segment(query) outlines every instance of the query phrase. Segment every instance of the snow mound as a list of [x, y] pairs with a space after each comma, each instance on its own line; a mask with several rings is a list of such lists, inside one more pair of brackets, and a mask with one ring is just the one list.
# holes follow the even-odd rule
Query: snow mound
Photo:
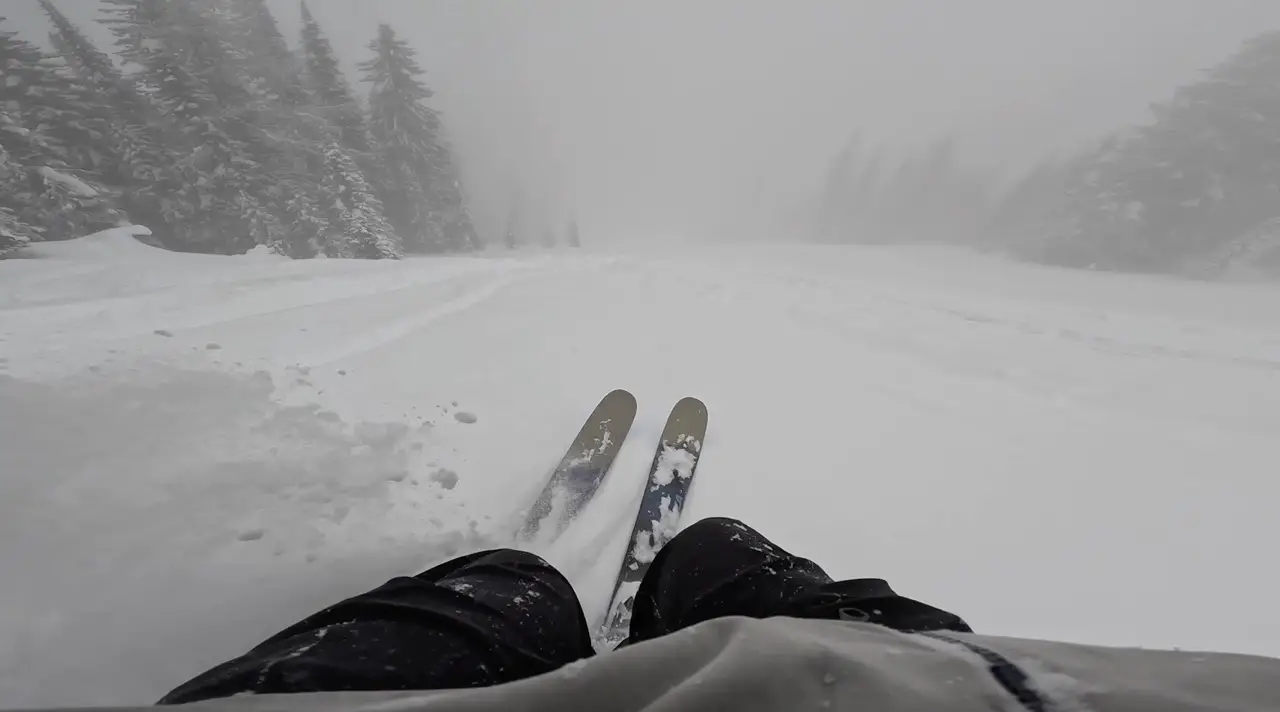
[[25, 251], [24, 257], [31, 257], [75, 261], [136, 261], [146, 259], [167, 259], [177, 254], [142, 243], [135, 236], [153, 234], [147, 227], [139, 225], [126, 225], [100, 231], [75, 239], [64, 241], [32, 243]]

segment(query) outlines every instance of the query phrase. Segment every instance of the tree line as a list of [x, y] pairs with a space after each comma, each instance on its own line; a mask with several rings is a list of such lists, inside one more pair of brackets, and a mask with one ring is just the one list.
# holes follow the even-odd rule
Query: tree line
[[292, 48], [263, 0], [104, 0], [100, 19], [114, 37], [114, 57], [101, 50], [49, 0], [39, 0], [52, 25], [50, 53], [8, 31], [0, 34], [0, 254], [33, 241], [66, 239], [127, 221], [148, 226], [161, 247], [182, 251], [235, 255], [259, 246], [289, 257], [399, 258], [405, 254], [469, 251], [480, 247], [457, 166], [413, 49], [386, 24], [380, 26], [359, 69], [368, 89], [367, 102], [357, 96], [321, 26], [302, 3], [302, 35]]
[[950, 141], [942, 141], [916, 155], [892, 162], [852, 140], [831, 160], [815, 210], [817, 232], [827, 241], [872, 242], [915, 240], [957, 242], [1005, 252], [1042, 263], [1081, 268], [1213, 276], [1234, 267], [1280, 274], [1280, 32], [1269, 32], [1245, 41], [1236, 52], [1153, 107], [1148, 122], [1119, 130], [1073, 156], [1044, 160], [1003, 189], [993, 190], [991, 178], [957, 161]]

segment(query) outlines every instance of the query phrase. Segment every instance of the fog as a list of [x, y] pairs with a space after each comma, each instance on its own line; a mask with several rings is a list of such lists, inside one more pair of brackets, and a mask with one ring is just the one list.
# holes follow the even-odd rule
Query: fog
[[[1049, 154], [1072, 150], [1126, 123], [1142, 120], [1149, 105], [1230, 53], [1243, 39], [1280, 24], [1280, 4], [1269, 0], [1085, 0], [1049, 3], [1020, 0], [920, 0], [872, 2], [739, 0], [620, 2], [553, 0], [523, 3], [458, 0], [308, 0], [353, 77], [379, 22], [388, 22], [417, 48], [463, 167], [476, 221], [485, 233], [499, 230], [515, 200], [532, 219], [558, 221], [575, 214], [594, 242], [683, 237], [757, 236], [779, 224], [778, 216], [813, 191], [826, 162], [855, 131], [867, 142], [892, 148], [922, 145], [942, 135], [955, 135], [963, 158], [1003, 176]], [[39, 39], [47, 31], [35, 0], [3, 0], [0, 11], [23, 36]], [[108, 48], [110, 35], [94, 23], [96, 2], [61, 2], [62, 9]], [[271, 3], [288, 37], [296, 40], [299, 23], [296, 0]]]
[[[612, 649], [646, 568], [671, 535], [711, 516], [741, 519], [838, 580], [881, 576], [905, 595], [963, 616], [979, 634], [1198, 653], [1124, 652], [1171, 666], [1149, 697], [1227, 709], [1268, 708], [1204, 695], [1272, 691], [1242, 681], [1275, 661], [1212, 658], [1209, 650], [1280, 656], [1279, 569], [1264, 564], [1280, 536], [1275, 469], [1280, 394], [1280, 0], [304, 0], [208, 0], [116, 0], [115, 34], [98, 21], [105, 0], [0, 0], [0, 298], [0, 709], [145, 704], [341, 598], [475, 551], [514, 546], [542, 555], [574, 588], [550, 618], [538, 613], [563, 582], [439, 580], [463, 615], [481, 601], [496, 636], [521, 636], [543, 653]], [[309, 622], [263, 647], [271, 662], [217, 689], [248, 693], [268, 684], [334, 687], [365, 628], [308, 629]], [[406, 647], [382, 620], [358, 672], [366, 688], [459, 687], [415, 645], [453, 644], [417, 623]], [[1109, 679], [1117, 653], [1064, 648], [1073, 676], [1024, 677], [1029, 690], [1069, 697], [1042, 709], [1106, 708]], [[533, 671], [511, 661], [469, 663], [472, 637], [449, 655], [449, 670]], [[728, 571], [747, 539], [732, 536], [702, 548]], [[590, 660], [542, 679], [595, 686]], [[1016, 662], [1044, 647], [991, 638], [991, 648]], [[674, 601], [684, 574], [653, 573]], [[591, 409], [617, 388], [633, 394], [617, 408]], [[1233, 598], [1207, 615], [1186, 615], [1219, 598], [1227, 581]], [[817, 613], [778, 591], [779, 611]], [[822, 679], [823, 694], [867, 679]], [[637, 621], [684, 622], [657, 610]], [[1061, 668], [1046, 656], [1029, 673]], [[308, 669], [331, 649], [342, 659]], [[1204, 681], [1221, 660], [1226, 680]]]

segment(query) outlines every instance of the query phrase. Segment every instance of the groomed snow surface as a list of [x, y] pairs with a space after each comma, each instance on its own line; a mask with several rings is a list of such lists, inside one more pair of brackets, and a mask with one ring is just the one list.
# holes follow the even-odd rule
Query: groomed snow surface
[[711, 425], [683, 525], [713, 514], [740, 517], [786, 548], [820, 562], [834, 577], [885, 576], [901, 593], [956, 611], [982, 632], [1111, 644], [1280, 654], [1280, 573], [1275, 566], [1280, 529], [1280, 288], [1266, 285], [1219, 285], [1037, 268], [941, 249], [755, 246], [620, 252], [538, 252], [380, 262], [182, 255], [155, 250], [114, 231], [67, 243], [38, 245], [0, 269], [0, 706], [150, 703], [167, 690], [330, 602], [459, 553], [508, 543], [514, 515], [529, 503], [592, 407], [610, 388], [629, 388], [641, 403], [636, 423], [598, 497], [561, 540], [540, 550], [576, 583], [591, 618], [601, 619], [656, 439], [670, 405], [686, 394], [707, 402]]

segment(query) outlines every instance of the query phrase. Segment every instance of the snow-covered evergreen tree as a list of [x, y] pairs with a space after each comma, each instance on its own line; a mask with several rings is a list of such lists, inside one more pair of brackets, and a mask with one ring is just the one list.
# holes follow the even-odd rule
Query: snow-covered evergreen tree
[[[91, 168], [100, 176], [119, 174], [123, 160], [113, 134], [117, 116], [110, 103], [116, 97], [98, 92], [92, 81], [101, 79], [101, 62], [110, 65], [110, 59], [97, 50], [81, 32], [48, 0], [40, 0], [41, 5], [56, 29], [48, 37], [67, 67], [62, 74], [75, 89], [64, 101], [75, 104], [79, 114], [70, 124], [63, 142], [78, 155], [71, 162], [82, 168]], [[42, 103], [50, 103], [45, 98]]]
[[375, 147], [382, 180], [381, 196], [388, 219], [405, 241], [405, 248], [413, 252], [439, 252], [444, 250], [444, 217], [432, 190], [442, 184], [438, 115], [424, 103], [433, 93], [418, 79], [423, 73], [406, 42], [397, 38], [389, 25], [382, 24], [376, 39], [368, 45], [375, 57], [359, 65], [372, 86], [370, 94], [370, 133]]
[[390, 25], [379, 26], [379, 35], [369, 45], [374, 57], [360, 65], [372, 87], [370, 97], [370, 131], [380, 167], [381, 192], [388, 218], [405, 239], [407, 250], [426, 252], [477, 250], [479, 243], [468, 209], [461, 179], [452, 160], [451, 150], [442, 137], [439, 115], [425, 103], [434, 93], [421, 81], [424, 72], [417, 62], [415, 50], [396, 36]]
[[1280, 32], [1271, 32], [1245, 42], [1238, 52], [1207, 72], [1203, 79], [1178, 89], [1169, 101], [1153, 106], [1153, 121], [1136, 129], [1118, 133], [1074, 166], [1067, 177], [1063, 209], [1055, 215], [1044, 246], [1050, 261], [1126, 270], [1179, 270], [1218, 252], [1220, 247], [1256, 230], [1280, 214], [1280, 156], [1274, 148], [1280, 144], [1280, 87], [1274, 79], [1280, 75]]
[[1259, 277], [1263, 276], [1280, 277], [1280, 217], [1271, 219], [1231, 240], [1222, 244], [1197, 263], [1192, 265], [1189, 271], [1196, 276], [1221, 278], [1226, 276]]
[[[145, 99], [137, 93], [135, 84], [128, 80], [107, 54], [98, 49], [85, 34], [66, 17], [51, 0], [38, 0], [55, 30], [49, 34], [52, 45], [84, 80], [105, 96], [122, 105], [123, 110], [141, 113], [145, 108]], [[114, 0], [104, 0], [110, 4]]]
[[124, 58], [140, 66], [139, 76], [168, 125], [165, 140], [173, 155], [150, 190], [168, 226], [172, 245], [181, 249], [238, 254], [259, 243], [279, 249], [285, 235], [278, 219], [267, 209], [279, 187], [273, 187], [260, 161], [271, 152], [255, 122], [258, 107], [244, 83], [244, 60], [220, 33], [217, 25], [219, 7], [208, 0], [107, 0], [108, 19]]
[[1139, 132], [1133, 131], [1110, 137], [1093, 150], [1071, 163], [1065, 171], [1062, 198], [1058, 208], [1048, 216], [1047, 228], [1039, 245], [1037, 259], [1051, 264], [1094, 269], [1152, 270], [1162, 261], [1160, 246], [1142, 226], [1146, 218], [1146, 201], [1154, 197], [1149, 191], [1150, 185], [1142, 174], [1141, 163], [1132, 161], [1133, 156], [1148, 150], [1142, 147], [1145, 141]]
[[[389, 33], [373, 63], [386, 59], [381, 89], [380, 116], [391, 117], [376, 153], [364, 117], [330, 45], [304, 4], [301, 50], [291, 52], [264, 0], [102, 0], [102, 23], [112, 31], [123, 70], [60, 11], [56, 0], [38, 0], [54, 27], [50, 37], [57, 59], [7, 33], [0, 33], [0, 107], [7, 109], [0, 130], [4, 162], [0, 215], [6, 247], [23, 240], [73, 236], [90, 220], [118, 214], [100, 210], [119, 194], [133, 221], [151, 225], [160, 243], [181, 250], [236, 253], [260, 243], [290, 256], [311, 256], [318, 251], [350, 257], [398, 257], [402, 247], [397, 231], [384, 217], [382, 165], [400, 171], [397, 222], [417, 228], [425, 250], [477, 249], [479, 243], [448, 147], [440, 137], [438, 117], [423, 103], [430, 93], [416, 78], [421, 74], [406, 46]], [[394, 124], [410, 115], [416, 123], [410, 141]]]
[[[229, 42], [234, 44], [243, 57], [242, 64], [246, 73], [258, 86], [250, 89], [269, 95], [276, 103], [295, 110], [310, 105], [311, 96], [304, 83], [303, 69], [296, 55], [290, 50], [274, 16], [270, 12], [265, 0], [222, 0], [225, 6], [222, 23]], [[273, 115], [272, 119], [282, 118]]]
[[300, 51], [309, 98], [308, 108], [302, 112], [318, 118], [323, 126], [313, 126], [306, 132], [309, 137], [318, 137], [318, 144], [325, 147], [316, 171], [324, 176], [317, 205], [333, 222], [321, 240], [328, 256], [370, 257], [400, 257], [404, 246], [395, 228], [386, 218], [382, 196], [385, 191], [381, 158], [373, 150], [363, 110], [354, 95], [331, 45], [304, 2], [301, 7], [303, 25]]
[[[6, 207], [0, 206], [0, 258], [28, 244], [30, 237], [31, 228], [20, 220], [12, 210]], [[2, 163], [5, 158], [0, 154], [0, 186], [5, 182], [4, 173], [5, 169]]]
[[474, 226], [462, 180], [452, 159], [452, 151], [448, 143], [442, 143], [440, 158], [441, 168], [439, 172], [440, 177], [432, 191], [437, 211], [442, 217], [443, 246], [446, 251], [453, 252], [479, 250], [483, 245]]
[[6, 148], [6, 144], [12, 141], [25, 130], [12, 121], [0, 105], [0, 256], [13, 251], [27, 244], [30, 240], [38, 238], [39, 231], [21, 218], [17, 209], [22, 201], [32, 199], [28, 196], [29, 184], [25, 168], [16, 162]]
[[8, 32], [0, 32], [0, 107], [6, 108], [0, 138], [10, 175], [8, 192], [0, 198], [0, 202], [21, 222], [32, 227], [44, 239], [67, 239], [113, 224], [119, 219], [108, 195], [95, 178], [95, 145], [101, 141], [105, 131], [104, 121], [87, 100], [85, 87], [65, 72], [66, 64]]
[[401, 241], [390, 224], [384, 219], [382, 205], [351, 157], [334, 139], [330, 139], [325, 150], [326, 171], [325, 175], [326, 209], [330, 221], [340, 229], [341, 233], [325, 246], [325, 253], [332, 257], [375, 259], [398, 259], [404, 254]]
[[1188, 255], [1206, 253], [1280, 214], [1280, 155], [1273, 148], [1280, 143], [1280, 87], [1275, 82], [1280, 73], [1280, 32], [1270, 32], [1246, 41], [1236, 53], [1208, 71], [1203, 79], [1178, 90], [1170, 101], [1154, 107], [1155, 121], [1140, 130], [1141, 140], [1130, 145], [1125, 165], [1133, 172], [1129, 198], [1144, 205], [1142, 231], [1161, 244], [1161, 256], [1176, 261]]
[[145, 187], [158, 179], [160, 170], [165, 161], [158, 134], [151, 127], [158, 118], [132, 80], [126, 77], [102, 51], [49, 0], [39, 0], [54, 27], [49, 39], [86, 91], [86, 101], [92, 105], [92, 114], [96, 120], [95, 129], [105, 134], [88, 149], [90, 153], [101, 153], [94, 170], [99, 179], [120, 192], [119, 202], [133, 221], [146, 224], [158, 222], [158, 206], [144, 201]]
[[59, 57], [45, 57], [38, 67], [42, 76], [36, 83], [26, 86], [26, 96], [19, 103], [19, 112], [25, 125], [38, 130], [54, 145], [59, 159], [88, 179], [99, 180], [106, 174], [113, 173], [120, 160], [114, 145], [109, 143], [112, 126], [112, 113], [108, 105], [96, 97], [88, 87], [81, 82]]
[[53, 146], [46, 134], [53, 115], [43, 104], [58, 91], [51, 83], [54, 67], [49, 60], [35, 45], [20, 39], [12, 32], [0, 31], [0, 78], [0, 109], [5, 113], [0, 140], [9, 152], [10, 160], [22, 165], [40, 165], [60, 158], [58, 147]]
[[331, 128], [316, 112], [311, 93], [307, 88], [301, 60], [291, 52], [264, 0], [221, 0], [225, 8], [219, 26], [225, 40], [235, 53], [247, 79], [245, 86], [251, 97], [257, 127], [261, 130], [262, 138], [258, 157], [271, 186], [269, 192], [271, 209], [283, 222], [285, 234], [273, 247], [293, 257], [312, 257], [326, 240], [320, 221], [318, 204], [323, 197], [324, 145]]
[[367, 171], [367, 162], [370, 158], [371, 146], [362, 108], [352, 92], [335, 52], [304, 1], [301, 6], [302, 20], [302, 35], [301, 52], [304, 59], [307, 80], [316, 111], [336, 130], [340, 144]]
[[317, 197], [301, 193], [292, 195], [287, 201], [283, 218], [288, 228], [284, 250], [284, 254], [295, 257], [311, 257], [325, 252], [326, 245], [340, 244], [343, 239], [340, 226], [330, 220], [316, 200], [323, 198], [323, 184], [320, 185], [322, 193]]

